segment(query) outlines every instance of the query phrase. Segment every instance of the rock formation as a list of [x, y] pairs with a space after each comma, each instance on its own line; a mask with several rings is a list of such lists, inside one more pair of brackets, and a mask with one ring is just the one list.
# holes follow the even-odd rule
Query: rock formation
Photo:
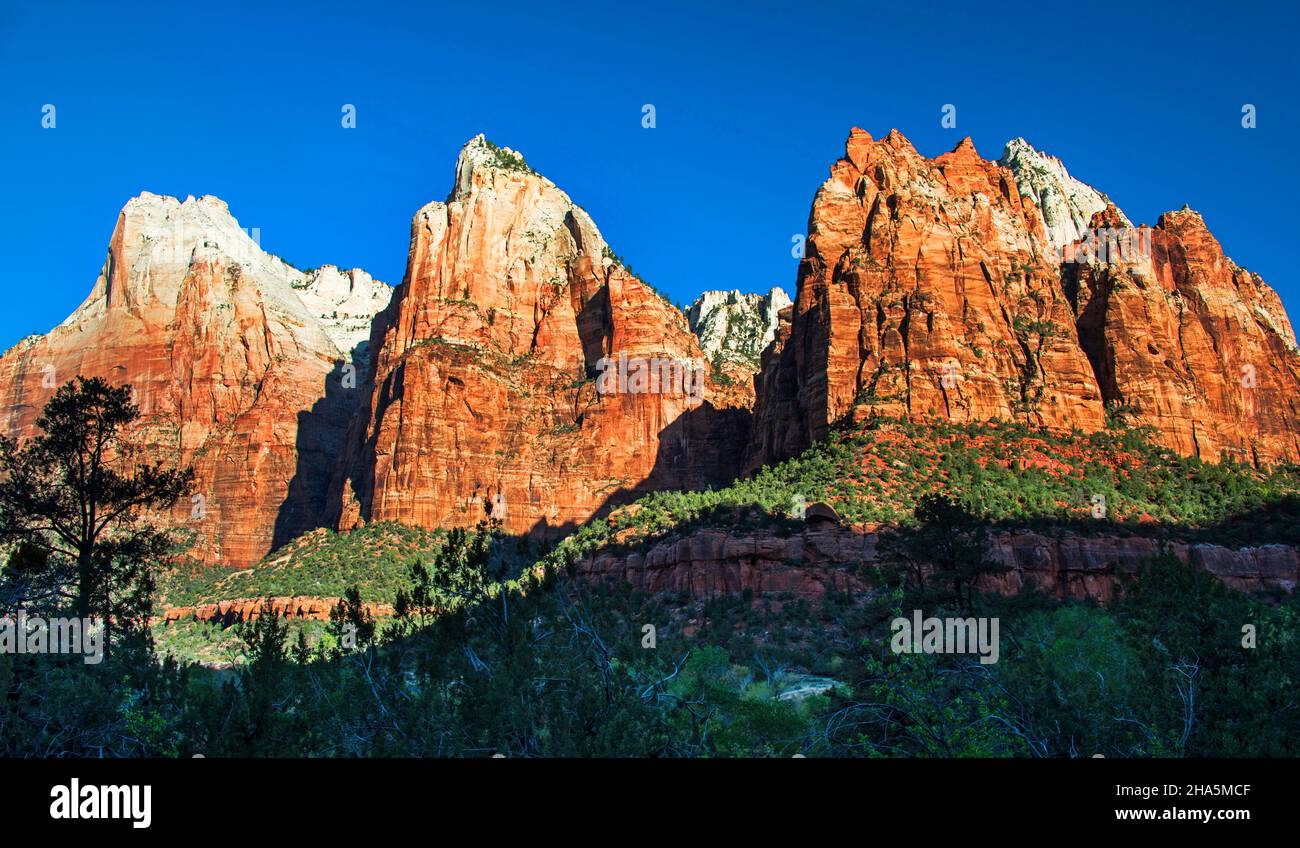
[[699, 339], [705, 355], [710, 361], [737, 362], [756, 372], [760, 365], [762, 352], [775, 337], [779, 311], [792, 304], [783, 289], [775, 286], [765, 295], [733, 291], [706, 291], [691, 305], [686, 314], [691, 329]]
[[[653, 544], [643, 551], [600, 550], [579, 560], [578, 571], [586, 577], [624, 580], [649, 593], [681, 591], [700, 599], [751, 590], [757, 594], [788, 593], [801, 598], [818, 599], [828, 591], [863, 592], [870, 584], [867, 567], [877, 565], [877, 534], [870, 528], [811, 524], [801, 532], [783, 536], [769, 531], [698, 530], [683, 537]], [[1121, 576], [1135, 574], [1139, 563], [1160, 553], [1160, 541], [1140, 536], [1082, 536], [1071, 533], [1051, 535], [1024, 531], [994, 533], [990, 540], [990, 559], [1007, 568], [1004, 573], [982, 577], [983, 588], [1010, 594], [1032, 587], [1057, 597], [1109, 601]], [[1208, 571], [1231, 587], [1248, 592], [1292, 592], [1300, 579], [1300, 549], [1283, 544], [1233, 549], [1211, 544], [1171, 543], [1168, 551], [1193, 567]]]
[[724, 396], [710, 378], [703, 351], [681, 312], [621, 265], [588, 215], [554, 184], [532, 170], [519, 154], [477, 136], [461, 150], [449, 199], [419, 209], [413, 221], [407, 274], [390, 307], [375, 323], [370, 342], [374, 354], [361, 409], [333, 495], [337, 524], [346, 529], [361, 521], [394, 520], [426, 527], [476, 524], [490, 514], [511, 531], [553, 536], [582, 522], [606, 505], [654, 488], [695, 488], [732, 479], [740, 464], [750, 413]]
[[[341, 598], [326, 598], [307, 596], [278, 596], [269, 598], [240, 598], [190, 606], [167, 607], [159, 618], [166, 625], [184, 621], [195, 621], [217, 623], [226, 626], [254, 621], [263, 614], [269, 600], [272, 614], [280, 618], [325, 621], [329, 620], [331, 612], [340, 602]], [[383, 603], [362, 603], [361, 608], [364, 613], [374, 618], [391, 617], [394, 613], [394, 606]]]
[[[194, 553], [203, 561], [245, 566], [268, 552], [277, 536], [285, 538], [321, 520], [333, 457], [339, 454], [357, 392], [346, 389], [347, 349], [358, 322], [370, 323], [365, 310], [383, 305], [390, 289], [359, 271], [345, 275], [332, 268], [306, 274], [261, 250], [216, 197], [180, 200], [145, 193], [125, 204], [113, 232], [105, 264], [87, 299], [67, 320], [47, 334], [26, 338], [0, 358], [0, 404], [5, 432], [21, 437], [30, 434], [42, 406], [58, 385], [80, 374], [132, 386], [142, 413], [140, 436], [152, 456], [170, 463], [194, 465], [198, 478], [193, 500], [178, 505], [176, 522], [195, 535]], [[343, 306], [347, 318], [321, 320], [326, 304]], [[343, 287], [334, 278], [347, 279], [349, 296], [338, 297]]]
[[1098, 428], [1104, 421], [1102, 397], [1075, 333], [1073, 311], [1061, 288], [1056, 255], [1034, 202], [1023, 200], [1012, 172], [980, 157], [969, 139], [935, 160], [922, 157], [897, 130], [880, 140], [854, 128], [845, 152], [815, 197], [790, 328], [767, 353], [760, 376], [751, 449], [751, 466], [792, 455], [825, 435], [830, 424], [855, 411], [964, 420], [1014, 417], [1045, 428]]
[[1162, 215], [1154, 228], [1128, 229], [1112, 207], [1094, 215], [1093, 228], [1109, 234], [1108, 240], [1087, 246], [1062, 266], [1064, 284], [1077, 309], [1079, 340], [1091, 361], [1104, 399], [1123, 408], [1135, 423], [1152, 426], [1163, 444], [1185, 454], [1213, 461], [1228, 459], [1255, 464], [1300, 460], [1300, 358], [1293, 330], [1278, 295], [1259, 278], [1229, 260], [1199, 214], [1187, 208]]
[[[1013, 172], [1021, 197], [1032, 199], [1042, 218], [1048, 243], [1059, 253], [1065, 246], [1084, 238], [1091, 225], [1092, 216], [1112, 205], [1108, 197], [1071, 176], [1058, 158], [1038, 151], [1021, 137], [1008, 142], [998, 163]], [[1125, 225], [1131, 226], [1126, 218], [1119, 214]]]
[[856, 128], [814, 201], [791, 322], [778, 328], [758, 378], [749, 467], [795, 455], [845, 417], [873, 414], [965, 420], [1013, 418], [1054, 430], [1093, 430], [1103, 425], [1106, 405], [1156, 429], [1158, 440], [1177, 451], [1215, 461], [1230, 458], [1259, 464], [1300, 459], [1300, 362], [1295, 337], [1279, 298], [1260, 278], [1231, 263], [1194, 211], [1169, 212], [1153, 227], [1134, 228], [1105, 196], [1071, 178], [1060, 163], [1017, 140], [1008, 145], [1001, 165], [981, 159], [968, 139], [935, 160], [922, 157], [897, 130], [878, 141]]
[[331, 264], [306, 272], [305, 279], [293, 285], [298, 295], [314, 316], [322, 325], [339, 350], [350, 355], [351, 360], [360, 370], [367, 361], [367, 350], [373, 318], [387, 306], [392, 296], [392, 287], [375, 280], [362, 269], [341, 270]]
[[1211, 460], [1300, 461], [1300, 352], [1279, 298], [1260, 278], [1234, 265], [1192, 210], [1167, 213], [1152, 227], [1136, 228], [1100, 193], [1070, 177], [1061, 163], [1016, 139], [997, 163], [981, 158], [968, 138], [948, 154], [926, 159], [897, 130], [878, 140], [856, 128], [814, 202], [793, 305], [779, 288], [764, 296], [708, 291], [684, 315], [623, 265], [584, 210], [515, 153], [477, 136], [460, 151], [450, 196], [415, 213], [405, 280], [396, 293], [361, 270], [298, 270], [261, 250], [215, 197], [179, 201], [146, 193], [126, 204], [114, 229], [104, 267], [85, 303], [49, 334], [24, 339], [0, 358], [0, 414], [5, 432], [26, 436], [54, 387], [80, 373], [134, 386], [143, 414], [139, 432], [154, 457], [196, 467], [199, 489], [173, 518], [195, 534], [194, 552], [204, 562], [243, 566], [311, 527], [393, 520], [425, 527], [472, 525], [491, 515], [510, 531], [556, 537], [606, 508], [648, 491], [725, 484], [743, 470], [797, 454], [839, 421], [873, 415], [971, 420], [1010, 418], [1056, 430], [1100, 428], [1107, 406], [1153, 428], [1166, 446]]
[[782, 288], [772, 288], [767, 295], [743, 294], [737, 290], [727, 291], [705, 291], [686, 312], [689, 326], [699, 339], [710, 368], [720, 390], [731, 404], [752, 407], [754, 400], [754, 376], [760, 370], [762, 352], [774, 339], [780, 323], [778, 314], [792, 304]]

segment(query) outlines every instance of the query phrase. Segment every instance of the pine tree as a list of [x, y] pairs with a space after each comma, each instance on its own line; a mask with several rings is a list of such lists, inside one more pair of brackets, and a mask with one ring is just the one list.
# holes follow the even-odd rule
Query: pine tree
[[29, 586], [41, 586], [39, 601], [56, 608], [70, 600], [78, 616], [131, 625], [145, 621], [152, 610], [153, 566], [171, 551], [171, 536], [142, 522], [151, 511], [170, 509], [192, 486], [193, 470], [168, 468], [144, 459], [130, 429], [140, 415], [127, 387], [113, 387], [101, 378], [77, 378], [59, 387], [36, 422], [40, 433], [24, 443], [0, 436], [0, 540], [21, 542]]

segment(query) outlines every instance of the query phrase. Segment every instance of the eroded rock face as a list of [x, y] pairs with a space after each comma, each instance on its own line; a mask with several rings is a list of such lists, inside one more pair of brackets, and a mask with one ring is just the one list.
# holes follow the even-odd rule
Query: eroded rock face
[[[1046, 238], [1053, 249], [1059, 252], [1067, 245], [1082, 239], [1090, 228], [1093, 216], [1112, 204], [1106, 195], [1072, 177], [1058, 158], [1038, 151], [1022, 138], [1016, 138], [1007, 144], [998, 164], [1012, 171], [1022, 198], [1032, 199], [1043, 221]], [[1121, 221], [1127, 226], [1132, 225], [1117, 209]]]
[[1099, 428], [1105, 419], [1101, 393], [1076, 338], [1072, 308], [1061, 287], [1056, 255], [1034, 202], [1023, 200], [1012, 172], [980, 157], [968, 138], [950, 153], [927, 160], [896, 130], [879, 140], [856, 128], [814, 201], [789, 334], [765, 360], [756, 406], [751, 466], [789, 456], [824, 436], [830, 424], [853, 412], [944, 418], [956, 421], [1013, 418], [1054, 429]]
[[[347, 334], [318, 319], [319, 309], [309, 302], [317, 275], [304, 274], [261, 250], [216, 197], [180, 200], [145, 193], [126, 204], [113, 231], [105, 264], [86, 302], [50, 333], [25, 339], [0, 358], [0, 405], [7, 434], [29, 436], [42, 407], [57, 386], [79, 374], [131, 385], [142, 412], [140, 434], [151, 456], [171, 464], [192, 464], [198, 474], [194, 500], [177, 505], [175, 524], [196, 534], [194, 554], [205, 562], [244, 566], [262, 557], [275, 542], [321, 521], [332, 464], [343, 442], [357, 392], [347, 392], [338, 378], [349, 359], [334, 340]], [[387, 287], [377, 283], [368, 298], [377, 305]], [[362, 272], [352, 272], [351, 279], [370, 279]]]
[[1300, 358], [1293, 329], [1277, 294], [1258, 277], [1229, 260], [1199, 214], [1187, 208], [1162, 215], [1154, 228], [1128, 229], [1112, 207], [1094, 215], [1093, 226], [1117, 234], [1109, 245], [1094, 245], [1076, 260], [1062, 265], [1066, 290], [1076, 303], [1079, 338], [1092, 363], [1104, 399], [1127, 408], [1134, 422], [1155, 427], [1157, 440], [1180, 452], [1213, 461], [1226, 458], [1255, 464], [1300, 460]]
[[686, 319], [704, 351], [712, 377], [726, 405], [754, 408], [754, 376], [762, 366], [763, 352], [776, 336], [780, 312], [790, 306], [790, 298], [783, 290], [774, 288], [766, 294], [743, 294], [738, 291], [707, 291], [698, 297], [686, 312]]
[[[657, 488], [698, 488], [733, 478], [744, 449], [749, 411], [726, 398], [710, 380], [703, 352], [681, 312], [620, 265], [587, 214], [512, 151], [495, 147], [480, 136], [467, 144], [457, 160], [454, 190], [447, 202], [431, 202], [414, 216], [407, 274], [390, 308], [376, 322], [370, 342], [374, 355], [363, 408], [351, 435], [346, 468], [334, 487], [335, 514], [342, 529], [370, 520], [394, 520], [426, 527], [474, 525], [491, 513], [510, 531], [552, 536], [572, 528], [608, 504]], [[634, 375], [653, 365], [657, 376], [643, 386]], [[622, 361], [628, 380], [620, 384], [618, 373]]]
[[705, 291], [691, 306], [686, 314], [691, 330], [696, 333], [705, 354], [712, 361], [736, 362], [748, 367], [753, 372], [759, 369], [762, 352], [774, 338], [779, 323], [777, 314], [792, 303], [785, 291], [775, 286], [766, 295], [733, 291]]
[[362, 370], [367, 361], [368, 345], [373, 318], [386, 307], [391, 299], [393, 291], [387, 284], [375, 280], [362, 269], [342, 270], [330, 264], [306, 272], [304, 279], [294, 285], [299, 297], [323, 327], [339, 350], [351, 356], [351, 360]]
[[718, 389], [725, 397], [728, 404], [752, 408], [754, 400], [754, 376], [760, 370], [762, 353], [774, 339], [778, 328], [780, 311], [790, 306], [791, 301], [781, 288], [773, 288], [766, 295], [741, 293], [737, 290], [704, 292], [686, 312], [689, 326], [699, 339]]
[[[757, 594], [785, 593], [816, 600], [828, 591], [860, 593], [868, 589], [869, 568], [878, 564], [876, 534], [869, 529], [810, 522], [805, 531], [783, 537], [767, 531], [737, 532], [705, 529], [676, 540], [661, 542], [642, 552], [596, 552], [579, 561], [577, 570], [586, 577], [623, 580], [649, 593], [685, 592], [698, 599], [751, 590]], [[1140, 563], [1161, 553], [1158, 540], [1136, 536], [1081, 536], [1069, 533], [1051, 536], [1026, 531], [994, 533], [990, 540], [990, 558], [1008, 569], [1004, 573], [983, 578], [981, 588], [1012, 595], [1033, 587], [1061, 599], [1110, 601], [1122, 576], [1135, 574]], [[1210, 544], [1170, 544], [1168, 551], [1193, 567], [1208, 571], [1231, 587], [1246, 592], [1292, 592], [1300, 579], [1300, 550], [1283, 544], [1232, 549]]]
[[794, 304], [777, 288], [766, 296], [707, 292], [685, 316], [622, 266], [584, 210], [514, 153], [476, 137], [461, 151], [449, 200], [427, 205], [414, 216], [406, 278], [397, 293], [358, 270], [299, 271], [261, 250], [216, 198], [178, 200], [144, 193], [122, 209], [102, 271], [84, 304], [51, 333], [23, 340], [0, 359], [0, 427], [26, 435], [54, 387], [80, 373], [135, 386], [146, 446], [161, 461], [196, 466], [198, 500], [180, 505], [174, 519], [194, 532], [199, 559], [243, 567], [307, 529], [389, 519], [427, 527], [473, 525], [491, 513], [511, 531], [558, 536], [606, 507], [655, 489], [697, 489], [730, 481], [741, 469], [797, 454], [844, 417], [873, 414], [970, 420], [1012, 418], [1058, 430], [1102, 427], [1105, 402], [1124, 406], [1171, 448], [1210, 459], [1300, 460], [1300, 353], [1280, 300], [1258, 277], [1232, 264], [1194, 211], [1169, 212], [1136, 239], [1146, 252], [1079, 259], [1077, 238], [1091, 230], [1126, 231], [1130, 222], [1099, 194], [1020, 140], [1009, 144], [1001, 165], [982, 159], [968, 140], [934, 160], [922, 156], [896, 131], [879, 140], [856, 128], [815, 199]]
[[1014, 419], [1053, 430], [1094, 430], [1103, 425], [1106, 404], [1157, 430], [1157, 440], [1184, 454], [1260, 464], [1300, 459], [1300, 361], [1293, 331], [1278, 297], [1260, 278], [1231, 263], [1195, 211], [1164, 214], [1155, 227], [1135, 228], [1103, 195], [1071, 178], [1062, 165], [1017, 139], [1007, 146], [1001, 165], [981, 159], [968, 140], [933, 160], [920, 156], [896, 130], [878, 142], [857, 128], [815, 199], [790, 324], [779, 326], [758, 378], [749, 468], [794, 455], [825, 435], [832, 422], [874, 414], [955, 420]]

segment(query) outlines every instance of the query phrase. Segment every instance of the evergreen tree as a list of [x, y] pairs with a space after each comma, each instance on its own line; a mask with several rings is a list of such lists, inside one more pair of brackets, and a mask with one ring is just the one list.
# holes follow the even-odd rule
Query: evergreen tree
[[29, 595], [22, 600], [56, 608], [70, 601], [78, 616], [134, 625], [146, 620], [151, 610], [153, 588], [152, 566], [168, 554], [173, 542], [167, 534], [142, 522], [150, 511], [170, 509], [192, 486], [193, 470], [168, 468], [143, 458], [130, 429], [140, 415], [127, 387], [113, 387], [101, 378], [77, 378], [59, 387], [36, 422], [40, 433], [24, 443], [0, 436], [0, 540], [20, 541], [20, 571]]
[[949, 591], [957, 608], [964, 611], [972, 610], [978, 582], [982, 576], [1003, 573], [1007, 569], [989, 558], [989, 525], [960, 502], [945, 494], [931, 493], [922, 497], [915, 508], [915, 524], [901, 526], [883, 534], [880, 543], [881, 560], [886, 566], [902, 571], [913, 588], [925, 592], [927, 578], [931, 578]]

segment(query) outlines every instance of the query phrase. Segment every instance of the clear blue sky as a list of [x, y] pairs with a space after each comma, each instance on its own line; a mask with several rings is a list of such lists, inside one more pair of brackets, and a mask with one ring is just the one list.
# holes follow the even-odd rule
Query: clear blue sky
[[[1106, 192], [1137, 222], [1187, 203], [1202, 212], [1232, 258], [1265, 276], [1300, 321], [1300, 285], [1295, 272], [1298, 116], [1295, 3], [1061, 4], [986, 4], [746, 2], [723, 8], [693, 1], [638, 11], [615, 2], [388, 3], [82, 3], [5, 1], [0, 7], [0, 215], [8, 305], [0, 313], [0, 347], [57, 324], [83, 299], [95, 279], [118, 211], [137, 192], [221, 196], [244, 227], [260, 227], [262, 246], [303, 268], [326, 263], [362, 267], [390, 283], [401, 282], [413, 211], [448, 192], [458, 147], [477, 132], [518, 150], [590, 212], [616, 251], [678, 303], [708, 288], [794, 288], [791, 236], [805, 228], [810, 201], [853, 124], [879, 136], [896, 126], [926, 154], [942, 153], [968, 133], [990, 159], [1015, 135], [1061, 157], [1076, 176]], [[1258, 106], [1258, 128], [1241, 128], [1243, 103]], [[940, 128], [944, 103], [957, 106], [958, 129]], [[358, 107], [356, 130], [339, 126], [345, 102]], [[57, 129], [40, 128], [45, 103], [57, 106]], [[657, 128], [640, 126], [644, 103], [657, 106]]]

